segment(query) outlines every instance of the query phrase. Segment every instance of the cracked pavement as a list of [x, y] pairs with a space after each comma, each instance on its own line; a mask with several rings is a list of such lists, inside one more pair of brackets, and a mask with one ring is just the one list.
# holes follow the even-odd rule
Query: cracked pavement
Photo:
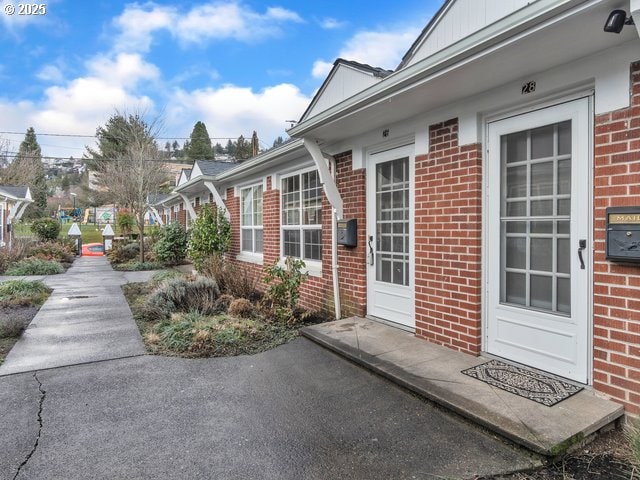
[[465, 422], [440, 411], [408, 392], [303, 338], [259, 355], [204, 359], [189, 359], [149, 356], [141, 348], [140, 336], [119, 286], [127, 280], [120, 272], [113, 272], [103, 259], [80, 259], [65, 275], [45, 280], [56, 289], [27, 336], [18, 343], [0, 369], [0, 480], [183, 479], [374, 479], [467, 478], [531, 467], [537, 460]]
[[[534, 462], [528, 455], [462, 421], [436, 409], [389, 382], [362, 369], [303, 338], [255, 356], [196, 360], [144, 356], [38, 371], [42, 391], [35, 384], [33, 372], [0, 377], [0, 401], [9, 407], [0, 415], [0, 479], [198, 479], [349, 479], [472, 478], [477, 474], [498, 473], [531, 466]], [[42, 427], [35, 451], [16, 475], [17, 469], [32, 449], [39, 430], [38, 415], [44, 390], [46, 394], [41, 417]]]

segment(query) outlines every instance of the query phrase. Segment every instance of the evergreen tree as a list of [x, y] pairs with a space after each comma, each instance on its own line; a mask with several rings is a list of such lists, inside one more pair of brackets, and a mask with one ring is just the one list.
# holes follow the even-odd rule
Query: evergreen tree
[[284, 144], [284, 140], [283, 140], [282, 136], [278, 136], [274, 141], [272, 147], [273, 148], [279, 147], [280, 146]]
[[236, 150], [236, 146], [232, 140], [230, 139], [229, 139], [226, 145], [225, 151], [226, 149], [226, 154], [233, 158], [235, 155]]
[[224, 147], [219, 143], [216, 143], [214, 147], [214, 153], [217, 155], [221, 155], [225, 153]]
[[192, 160], [212, 160], [215, 158], [210, 137], [204, 123], [199, 121], [195, 124], [190, 137], [189, 144], [185, 143], [185, 155]]
[[235, 146], [235, 156], [236, 160], [241, 161], [252, 157], [252, 146], [251, 142], [247, 142], [243, 136], [241, 135], [238, 139]]
[[47, 199], [48, 195], [45, 170], [41, 158], [41, 150], [34, 130], [31, 126], [27, 131], [24, 139], [14, 160], [4, 171], [2, 177], [2, 183], [7, 185], [22, 186], [29, 186], [34, 202], [27, 207], [24, 214], [25, 218], [37, 218], [46, 215]]

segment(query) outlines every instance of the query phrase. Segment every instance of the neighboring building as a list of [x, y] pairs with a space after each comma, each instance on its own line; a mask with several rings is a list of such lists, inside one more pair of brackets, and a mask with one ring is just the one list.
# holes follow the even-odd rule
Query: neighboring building
[[20, 219], [26, 208], [33, 201], [29, 187], [0, 185], [0, 246], [11, 245], [13, 234], [12, 226], [16, 221]]
[[[625, 8], [640, 18], [640, 1], [588, 0], [447, 0], [392, 73], [340, 59], [298, 124], [289, 131], [293, 141], [224, 171], [183, 179], [164, 209], [165, 217], [187, 221], [172, 209], [180, 202], [191, 219], [203, 199], [225, 208], [234, 227], [230, 259], [259, 272], [265, 265], [289, 255], [305, 259], [311, 278], [304, 286], [301, 301], [306, 307], [336, 312], [337, 316], [365, 315], [416, 333], [416, 337], [474, 355], [484, 352], [586, 384], [626, 406], [627, 413], [640, 414], [640, 262], [640, 78], [640, 38], [635, 26], [626, 26], [619, 35], [602, 31], [606, 19], [614, 8]], [[356, 221], [356, 246], [338, 245], [337, 219]], [[609, 217], [614, 237], [607, 243], [608, 207], [628, 207], [628, 213]]]

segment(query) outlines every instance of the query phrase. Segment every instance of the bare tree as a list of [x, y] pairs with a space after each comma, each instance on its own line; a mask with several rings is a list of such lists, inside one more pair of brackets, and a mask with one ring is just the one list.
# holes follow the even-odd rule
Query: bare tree
[[[160, 127], [158, 119], [146, 124], [141, 114], [126, 115], [117, 112], [110, 120], [108, 125], [117, 124], [117, 131], [110, 131], [99, 127], [98, 132], [116, 136], [120, 148], [94, 156], [97, 171], [98, 183], [105, 188], [109, 196], [114, 202], [131, 210], [135, 218], [139, 231], [140, 261], [144, 261], [145, 255], [144, 232], [144, 219], [149, 195], [158, 192], [163, 184], [168, 180], [169, 175], [163, 162], [156, 141]], [[97, 144], [100, 148], [100, 136]]]

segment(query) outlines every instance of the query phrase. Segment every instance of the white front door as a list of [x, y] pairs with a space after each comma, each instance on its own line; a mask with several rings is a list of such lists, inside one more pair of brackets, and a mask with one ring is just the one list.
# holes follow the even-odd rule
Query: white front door
[[368, 304], [368, 314], [406, 327], [415, 328], [415, 324], [412, 289], [413, 282], [412, 258], [411, 253], [413, 249], [412, 228], [413, 197], [412, 174], [414, 149], [412, 145], [370, 155], [368, 159], [367, 184], [367, 210], [368, 288], [367, 292]]
[[589, 277], [591, 268], [589, 179], [591, 169], [589, 99], [584, 98], [493, 122], [488, 124], [488, 146], [487, 181], [488, 207], [486, 211], [488, 232], [486, 275], [487, 282], [486, 349], [489, 353], [584, 383], [588, 383], [589, 327]]

